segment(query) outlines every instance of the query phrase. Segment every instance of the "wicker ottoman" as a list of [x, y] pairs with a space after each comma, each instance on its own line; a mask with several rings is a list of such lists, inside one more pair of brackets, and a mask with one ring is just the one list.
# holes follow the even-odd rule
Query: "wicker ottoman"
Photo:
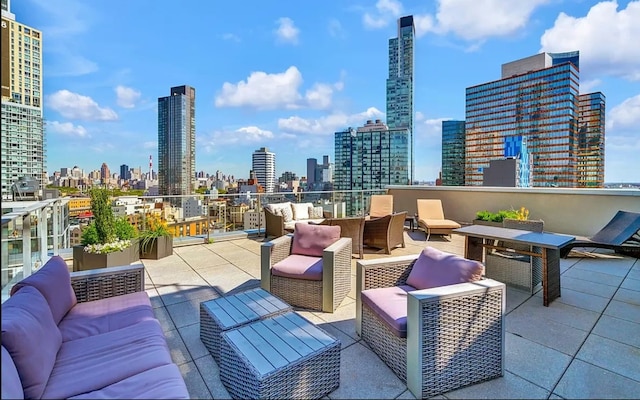
[[292, 307], [277, 297], [260, 288], [256, 288], [235, 295], [223, 297], [200, 303], [200, 339], [216, 361], [220, 365], [220, 350], [221, 332], [241, 326], [245, 324], [286, 312], [292, 311]]
[[220, 376], [223, 383], [232, 397], [246, 399], [321, 398], [339, 387], [341, 342], [295, 312], [290, 312], [242, 326], [222, 333]]

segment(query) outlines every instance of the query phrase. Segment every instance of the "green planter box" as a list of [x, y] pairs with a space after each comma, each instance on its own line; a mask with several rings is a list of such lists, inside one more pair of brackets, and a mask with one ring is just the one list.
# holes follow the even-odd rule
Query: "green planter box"
[[146, 251], [143, 250], [142, 246], [140, 246], [140, 258], [143, 259], [155, 259], [155, 260], [163, 258], [173, 254], [173, 237], [169, 236], [160, 236], [162, 237], [155, 238], [152, 243]]
[[84, 246], [73, 246], [73, 271], [80, 271], [117, 266], [128, 265], [140, 259], [139, 254], [139, 245], [136, 240], [132, 240], [132, 244], [127, 248], [122, 251], [113, 252], [105, 254], [99, 254], [89, 253], [84, 251]]

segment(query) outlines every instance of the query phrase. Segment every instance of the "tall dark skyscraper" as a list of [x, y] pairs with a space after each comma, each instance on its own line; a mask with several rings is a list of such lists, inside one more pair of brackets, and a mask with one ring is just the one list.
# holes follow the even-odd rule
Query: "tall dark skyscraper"
[[465, 165], [465, 121], [446, 120], [442, 122], [442, 186], [464, 186], [465, 182], [465, 175], [464, 171]]
[[159, 195], [188, 195], [193, 192], [195, 184], [195, 89], [189, 86], [172, 87], [170, 96], [158, 98], [158, 169]]
[[405, 16], [398, 19], [398, 37], [389, 39], [389, 74], [386, 84], [387, 99], [386, 104], [387, 126], [391, 129], [405, 128], [409, 133], [408, 167], [409, 175], [408, 184], [413, 184], [415, 171], [414, 160], [414, 140], [413, 136], [414, 128], [413, 118], [414, 114], [414, 47], [415, 29], [413, 16]]

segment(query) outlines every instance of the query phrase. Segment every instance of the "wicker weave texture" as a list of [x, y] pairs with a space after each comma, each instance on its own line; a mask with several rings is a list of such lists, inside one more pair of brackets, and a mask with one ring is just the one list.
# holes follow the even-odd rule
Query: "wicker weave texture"
[[535, 289], [542, 281], [542, 259], [539, 257], [526, 257], [523, 259], [511, 257], [505, 257], [498, 254], [486, 253], [485, 274], [487, 278], [490, 278], [514, 287], [525, 290], [530, 293], [533, 293]]
[[265, 237], [280, 237], [285, 235], [284, 222], [284, 217], [276, 215], [271, 212], [268, 207], [264, 207], [265, 221]]
[[503, 372], [503, 352], [504, 346], [502, 310], [504, 291], [499, 289], [480, 294], [465, 295], [433, 301], [421, 301], [422, 328], [420, 335], [422, 366], [422, 398], [429, 398], [462, 387], [502, 376]]
[[415, 262], [415, 258], [411, 261], [405, 261], [395, 262], [391, 260], [377, 264], [375, 267], [367, 267], [363, 269], [364, 277], [364, 282], [362, 290], [381, 288], [405, 285], [407, 279]]
[[407, 213], [406, 211], [388, 215], [383, 217], [370, 219], [365, 221], [363, 242], [366, 246], [385, 250], [386, 254], [390, 254], [392, 249], [399, 246], [405, 247], [404, 236], [404, 224]]
[[364, 227], [365, 221], [364, 217], [351, 217], [347, 218], [327, 218], [320, 224], [332, 226], [341, 226], [341, 237], [348, 237], [352, 239], [352, 254], [358, 254], [361, 260], [363, 257], [363, 245]]
[[298, 279], [272, 275], [271, 278], [271, 292], [293, 306], [298, 307], [315, 310], [322, 310], [322, 289], [323, 284], [322, 280], [315, 281], [309, 280]]
[[142, 264], [135, 264], [128, 266], [103, 268], [94, 270], [74, 272], [71, 273], [71, 283], [77, 299], [79, 303], [102, 299], [127, 294], [144, 291], [144, 268]]
[[380, 358], [394, 373], [402, 382], [406, 382], [407, 354], [407, 339], [399, 337], [392, 332], [384, 321], [365, 303], [362, 304], [362, 338]]

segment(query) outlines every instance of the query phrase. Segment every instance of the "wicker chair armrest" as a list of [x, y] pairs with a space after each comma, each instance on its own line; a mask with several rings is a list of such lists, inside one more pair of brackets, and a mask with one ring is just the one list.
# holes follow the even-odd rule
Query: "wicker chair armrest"
[[70, 272], [71, 284], [79, 303], [107, 298], [125, 294], [144, 291], [144, 266], [140, 263], [136, 264], [82, 271]]
[[264, 290], [271, 291], [271, 269], [273, 265], [283, 260], [290, 255], [293, 236], [291, 233], [272, 240], [261, 245], [261, 286]]
[[323, 312], [333, 312], [349, 291], [351, 286], [351, 268], [352, 238], [342, 238], [323, 250], [323, 266], [323, 296]]

